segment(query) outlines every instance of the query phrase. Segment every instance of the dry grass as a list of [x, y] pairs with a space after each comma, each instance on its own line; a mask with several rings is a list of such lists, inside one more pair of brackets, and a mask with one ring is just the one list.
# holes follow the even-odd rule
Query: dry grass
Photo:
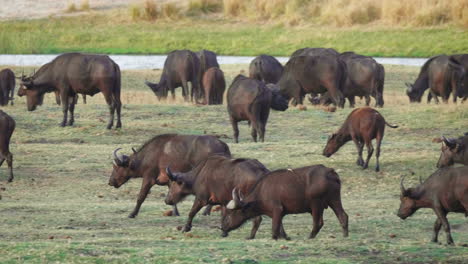
[[222, 0], [190, 0], [189, 4], [188, 5], [188, 13], [193, 15], [201, 13], [211, 13], [218, 12], [222, 11]]

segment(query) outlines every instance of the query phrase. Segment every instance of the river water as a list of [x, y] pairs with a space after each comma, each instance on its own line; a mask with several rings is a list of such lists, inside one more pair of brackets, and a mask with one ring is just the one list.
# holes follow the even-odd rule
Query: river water
[[[162, 69], [166, 58], [166, 55], [110, 55], [111, 58], [119, 65], [122, 70], [137, 69]], [[40, 66], [54, 59], [59, 54], [51, 55], [18, 55], [0, 54], [0, 65], [20, 66]], [[413, 66], [422, 66], [427, 59], [425, 58], [393, 58], [375, 57], [376, 61], [382, 64], [402, 65]], [[249, 64], [255, 57], [245, 56], [217, 56], [219, 64]], [[287, 62], [289, 58], [287, 57], [275, 57], [283, 64]]]

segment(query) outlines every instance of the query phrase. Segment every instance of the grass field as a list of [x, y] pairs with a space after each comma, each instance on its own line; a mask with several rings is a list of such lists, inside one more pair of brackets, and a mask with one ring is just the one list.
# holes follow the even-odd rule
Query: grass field
[[468, 34], [466, 28], [447, 25], [428, 27], [408, 27], [404, 26], [390, 27], [385, 25], [336, 27], [329, 25], [319, 25], [307, 23], [294, 26], [288, 26], [274, 20], [267, 23], [239, 21], [240, 20], [213, 17], [205, 18], [194, 18], [186, 17], [175, 19], [164, 19], [153, 21], [140, 20], [134, 21], [128, 16], [127, 9], [108, 13], [96, 13], [75, 17], [65, 17], [20, 21], [8, 21], [0, 22], [0, 54], [45, 54], [78, 51], [94, 53], [127, 54], [165, 54], [175, 49], [188, 49], [193, 50], [208, 49], [224, 55], [246, 55], [255, 56], [263, 53], [273, 55], [288, 56], [297, 49], [305, 47], [332, 47], [341, 52], [352, 50], [363, 55], [393, 57], [428, 57], [439, 54], [467, 53]]
[[[348, 143], [336, 154], [328, 159], [321, 155], [327, 136], [337, 129], [352, 109], [346, 108], [331, 114], [307, 104], [307, 112], [292, 108], [284, 112], [273, 112], [268, 123], [265, 143], [251, 143], [247, 124], [241, 125], [240, 144], [234, 144], [225, 106], [195, 106], [181, 101], [160, 103], [143, 83], [145, 79], [157, 80], [161, 71], [123, 71], [123, 130], [105, 130], [108, 111], [101, 94], [88, 99], [88, 105], [78, 104], [76, 108], [75, 127], [58, 128], [62, 113], [52, 95], [48, 95], [44, 104], [34, 112], [26, 112], [25, 98], [17, 98], [13, 107], [9, 106], [1, 108], [15, 118], [17, 125], [12, 140], [11, 150], [14, 155], [14, 181], [6, 184], [7, 174], [6, 163], [0, 170], [0, 263], [70, 263], [74, 262], [93, 263], [377, 263], [465, 263], [468, 258], [468, 223], [463, 214], [450, 214], [449, 218], [456, 247], [447, 247], [443, 230], [440, 244], [429, 243], [435, 216], [430, 209], [422, 209], [404, 222], [395, 215], [399, 205], [399, 180], [402, 175], [407, 175], [406, 186], [417, 184], [419, 175], [426, 179], [434, 170], [441, 146], [430, 141], [439, 135], [458, 136], [468, 130], [468, 104], [410, 105], [403, 92], [405, 81], [413, 81], [420, 70], [416, 67], [386, 66], [385, 107], [379, 110], [389, 123], [400, 125], [397, 129], [387, 128], [382, 148], [380, 173], [360, 169], [354, 164], [357, 156], [354, 144]], [[134, 206], [141, 183], [140, 179], [131, 180], [118, 190], [106, 185], [112, 169], [111, 152], [118, 147], [129, 153], [152, 136], [168, 132], [223, 135], [235, 157], [257, 158], [271, 169], [321, 164], [335, 168], [342, 180], [342, 201], [350, 219], [350, 236], [343, 239], [337, 219], [330, 210], [326, 210], [324, 217], [325, 224], [315, 240], [307, 240], [312, 226], [311, 216], [307, 214], [286, 216], [284, 222], [285, 228], [292, 241], [271, 240], [271, 222], [266, 216], [255, 240], [245, 240], [250, 228], [248, 224], [224, 238], [219, 237], [220, 214], [216, 211], [210, 216], [196, 216], [191, 233], [184, 234], [176, 229], [185, 223], [192, 198], [180, 204], [181, 217], [164, 217], [163, 212], [171, 208], [163, 203], [167, 188], [154, 186], [136, 219], [126, 218]], [[222, 66], [229, 82], [242, 69], [247, 69], [248, 65]], [[374, 157], [369, 167], [376, 166]]]

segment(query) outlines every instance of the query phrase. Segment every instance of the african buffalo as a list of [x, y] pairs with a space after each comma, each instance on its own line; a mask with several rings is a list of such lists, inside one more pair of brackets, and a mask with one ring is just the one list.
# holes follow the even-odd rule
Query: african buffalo
[[433, 97], [437, 104], [439, 102], [438, 96], [441, 96], [443, 101], [447, 102], [451, 93], [453, 93], [453, 101], [456, 102], [456, 98], [457, 90], [462, 90], [461, 86], [464, 86], [464, 81], [465, 71], [464, 67], [451, 57], [446, 55], [439, 55], [429, 59], [423, 66], [414, 84], [406, 83], [407, 88], [406, 92], [411, 102], [420, 102], [423, 94], [426, 89], [430, 88], [430, 93], [428, 96], [428, 103]]
[[437, 168], [441, 168], [453, 165], [454, 163], [458, 163], [468, 165], [468, 132], [462, 137], [457, 138], [459, 139], [453, 138], [449, 138], [443, 137], [443, 144], [441, 148], [441, 154], [437, 164]]
[[346, 80], [346, 66], [344, 62], [336, 56], [330, 55], [319, 55], [317, 56], [302, 56], [292, 57], [285, 66], [283, 74], [278, 83], [282, 95], [288, 100], [294, 98], [293, 104], [302, 104], [304, 96], [308, 93], [319, 94], [329, 92], [334, 104], [342, 108], [344, 104], [343, 88]]
[[457, 64], [461, 65], [464, 69], [465, 75], [464, 75], [462, 83], [458, 87], [456, 94], [458, 97], [463, 99], [463, 102], [467, 100], [468, 98], [468, 54], [456, 54], [451, 56], [452, 61], [456, 64]]
[[[242, 75], [237, 75], [228, 90], [227, 97], [227, 106], [230, 119], [234, 132], [234, 139], [237, 144], [238, 142], [239, 131], [238, 128], [238, 122], [244, 120], [248, 120], [252, 127], [252, 131], [251, 134], [254, 142], [257, 142], [257, 132], [262, 143], [264, 140], [265, 130], [271, 106], [274, 110], [285, 111], [288, 107], [287, 101], [280, 95], [279, 95], [277, 90], [271, 90], [262, 82], [255, 79], [248, 78]], [[274, 92], [278, 95], [273, 96]]]
[[92, 96], [101, 91], [110, 109], [110, 118], [107, 127], [108, 129], [112, 128], [114, 121], [114, 114], [117, 110], [117, 121], [116, 128], [121, 128], [121, 103], [120, 99], [121, 85], [121, 76], [119, 66], [111, 59], [105, 55], [101, 55], [74, 53], [65, 53], [57, 57], [51, 62], [44, 65], [30, 77], [23, 77], [21, 84], [23, 85], [18, 92], [19, 96], [26, 95], [27, 99], [27, 106], [29, 111], [34, 111], [42, 102], [43, 97], [46, 92], [59, 91], [62, 104], [63, 116], [62, 127], [67, 124], [67, 112], [70, 111], [70, 118], [67, 125], [73, 125], [74, 119], [75, 98], [76, 94], [83, 94]]
[[176, 50], [169, 53], [164, 64], [164, 68], [159, 83], [152, 83], [145, 80], [145, 84], [151, 88], [159, 100], [167, 98], [168, 92], [170, 89], [173, 100], [175, 97], [175, 88], [182, 86], [182, 94], [185, 101], [188, 101], [189, 91], [188, 82], [191, 82], [191, 89], [190, 93], [191, 101], [195, 98], [197, 100], [201, 98], [202, 93], [200, 85], [201, 77], [200, 61], [197, 55], [193, 52], [189, 50]]
[[429, 208], [433, 209], [437, 217], [434, 227], [434, 232], [432, 238], [432, 242], [438, 242], [438, 233], [443, 225], [447, 238], [447, 242], [450, 246], [454, 244], [450, 230], [450, 226], [446, 216], [449, 212], [464, 213], [468, 217], [468, 166], [463, 167], [439, 169], [428, 178], [424, 182], [420, 181], [420, 185], [414, 188], [405, 189], [403, 182], [405, 177], [402, 177], [400, 185], [401, 189], [401, 194], [400, 198], [401, 202], [397, 215], [403, 220], [412, 215], [420, 208]]
[[11, 182], [14, 178], [13, 173], [13, 156], [9, 149], [10, 139], [15, 128], [15, 123], [14, 119], [0, 109], [0, 167], [6, 159], [10, 172], [10, 175], [7, 182]]
[[[166, 204], [172, 205], [178, 203], [191, 193], [196, 196], [186, 224], [182, 231], [187, 232], [191, 230], [192, 226], [192, 220], [200, 209], [206, 205], [219, 205], [226, 206], [231, 199], [232, 190], [236, 188], [248, 194], [259, 179], [269, 171], [266, 167], [257, 160], [249, 159], [233, 159], [224, 156], [214, 155], [202, 161], [190, 171], [185, 173], [172, 173], [168, 167], [167, 174], [171, 180], [169, 192], [165, 200]], [[250, 238], [254, 238], [257, 229], [261, 222], [261, 216], [255, 220]]]
[[253, 60], [250, 64], [249, 69], [249, 78], [256, 79], [263, 82], [268, 83], [272, 83], [276, 84], [280, 79], [283, 72], [283, 66], [275, 57], [267, 55], [260, 55]]
[[209, 68], [216, 67], [220, 68], [219, 64], [217, 60], [217, 54], [214, 52], [207, 50], [202, 50], [196, 53], [197, 57], [198, 56], [200, 63], [200, 71], [202, 75], [206, 72]]
[[[284, 230], [282, 222], [282, 218], [288, 214], [311, 213], [313, 218], [313, 228], [309, 238], [315, 238], [323, 225], [323, 212], [325, 208], [331, 207], [338, 219], [343, 229], [343, 236], [348, 237], [348, 216], [342, 207], [341, 198], [341, 182], [338, 175], [332, 168], [328, 168], [322, 165], [316, 165], [301, 168], [284, 170], [286, 169], [274, 171], [267, 174], [254, 186], [250, 193], [246, 193], [244, 198], [242, 198], [242, 191], [233, 191], [232, 199], [227, 206], [227, 210], [222, 222], [222, 229], [226, 234], [232, 230], [238, 228], [249, 219], [263, 215], [267, 215], [272, 218], [272, 238], [276, 240], [279, 238], [289, 239]], [[256, 230], [251, 231], [255, 235]]]
[[[113, 171], [109, 180], [109, 185], [118, 188], [132, 178], [143, 178], [141, 189], [138, 197], [136, 206], [129, 217], [134, 218], [138, 213], [141, 206], [153, 185], [169, 185], [169, 179], [165, 171], [166, 167], [170, 166], [175, 170], [184, 172], [188, 171], [194, 166], [211, 155], [216, 154], [223, 155], [230, 157], [230, 152], [229, 147], [225, 143], [213, 136], [178, 135], [176, 134], [165, 134], [156, 136], [144, 144], [130, 156], [117, 154], [118, 149], [114, 151], [114, 157], [115, 163], [113, 167]], [[179, 215], [176, 206], [174, 206], [174, 215]]]
[[11, 105], [13, 105], [15, 84], [15, 75], [12, 70], [7, 68], [0, 71], [0, 105], [3, 106], [7, 105], [9, 100]]
[[[351, 140], [355, 143], [358, 150], [358, 156], [357, 165], [361, 166], [366, 169], [374, 150], [372, 143], [372, 139], [376, 139], [377, 148], [376, 149], [376, 171], [380, 171], [379, 160], [381, 143], [384, 135], [385, 125], [395, 129], [399, 126], [393, 126], [387, 123], [382, 115], [377, 111], [369, 107], [363, 107], [354, 110], [350, 113], [340, 129], [329, 138], [323, 152], [324, 156], [329, 157], [336, 152], [347, 142]], [[362, 154], [365, 143], [368, 153], [366, 162], [363, 161]]]
[[326, 55], [339, 56], [340, 54], [335, 49], [331, 48], [303, 48], [295, 51], [291, 56], [292, 59], [292, 57], [305, 56], [311, 56]]
[[203, 75], [202, 84], [204, 91], [205, 100], [205, 104], [211, 105], [218, 104], [223, 104], [223, 97], [226, 85], [223, 71], [217, 67], [212, 67], [207, 70]]

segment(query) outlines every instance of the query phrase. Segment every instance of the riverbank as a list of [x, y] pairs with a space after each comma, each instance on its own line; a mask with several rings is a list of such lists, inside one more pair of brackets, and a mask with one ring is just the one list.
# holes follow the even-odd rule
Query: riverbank
[[289, 56], [294, 50], [304, 47], [332, 47], [341, 52], [351, 50], [365, 55], [383, 57], [428, 57], [438, 54], [467, 53], [468, 34], [466, 29], [450, 26], [415, 28], [374, 26], [356, 26], [343, 28], [308, 24], [295, 26], [288, 26], [281, 23], [263, 23], [241, 22], [230, 19], [212, 17], [206, 18], [194, 18], [186, 17], [175, 20], [163, 19], [152, 22], [143, 20], [134, 21], [128, 18], [128, 9], [110, 12], [93, 13], [72, 17], [62, 17], [22, 21], [5, 21], [0, 23], [0, 54], [53, 54], [74, 51], [113, 54], [165, 54], [175, 49], [189, 49], [193, 50], [208, 49], [223, 55], [253, 56], [263, 53], [279, 56]]

